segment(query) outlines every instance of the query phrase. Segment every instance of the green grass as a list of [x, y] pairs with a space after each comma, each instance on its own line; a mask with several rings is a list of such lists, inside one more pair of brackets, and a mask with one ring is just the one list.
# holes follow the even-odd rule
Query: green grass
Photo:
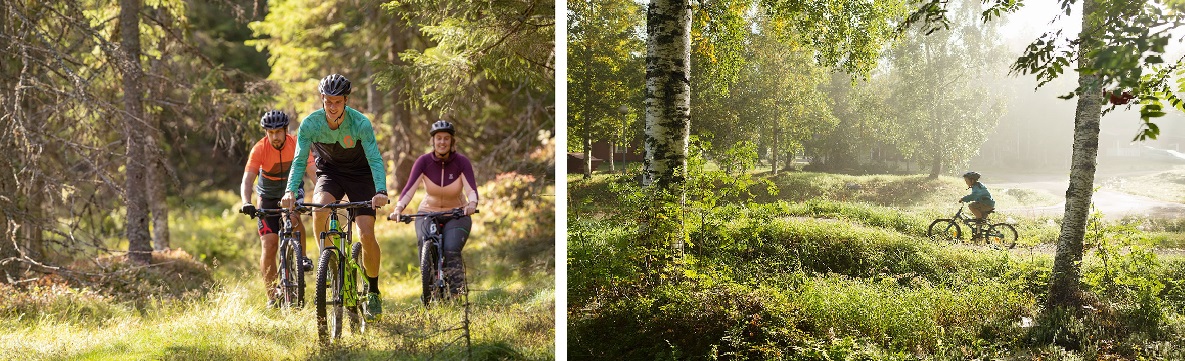
[[1107, 188], [1169, 202], [1185, 203], [1185, 170], [1173, 170], [1154, 174], [1136, 177], [1126, 178], [1122, 179], [1121, 182], [1113, 182], [1107, 183]]
[[[360, 336], [348, 332], [340, 345], [322, 349], [317, 343], [311, 284], [306, 290], [307, 309], [287, 311], [266, 308], [263, 283], [258, 277], [259, 243], [252, 220], [234, 211], [238, 196], [226, 191], [213, 191], [187, 200], [185, 204], [173, 207], [172, 245], [193, 255], [175, 263], [211, 269], [187, 275], [188, 279], [204, 273], [205, 285], [196, 291], [168, 293], [163, 287], [179, 282], [163, 279], [152, 286], [131, 286], [123, 294], [72, 287], [63, 281], [46, 281], [41, 285], [2, 290], [7, 296], [0, 299], [0, 321], [7, 325], [0, 334], [0, 359], [73, 359], [92, 360], [125, 359], [199, 360], [214, 359], [456, 359], [466, 356], [460, 331], [446, 331], [460, 325], [463, 309], [454, 305], [426, 311], [419, 303], [419, 283], [413, 226], [379, 220], [375, 229], [383, 254], [380, 266], [380, 289], [383, 293], [384, 319]], [[482, 186], [485, 204], [475, 220], [465, 254], [470, 288], [473, 358], [480, 360], [544, 360], [554, 358], [554, 199], [531, 194], [515, 207], [512, 187], [524, 184]], [[554, 194], [543, 187], [539, 193]], [[311, 271], [305, 282], [313, 282]]]
[[[936, 244], [923, 237], [929, 221], [954, 210], [930, 205], [947, 198], [957, 198], [965, 187], [958, 179], [897, 176], [837, 176], [815, 173], [797, 173], [775, 177], [780, 193], [751, 203], [733, 202], [708, 210], [688, 212], [686, 258], [673, 263], [661, 245], [652, 251], [639, 241], [639, 224], [628, 211], [637, 207], [618, 196], [622, 180], [612, 177], [570, 181], [569, 246], [569, 355], [573, 360], [740, 359], [765, 360], [881, 359], [1180, 359], [1185, 350], [1171, 341], [1185, 337], [1185, 282], [1180, 281], [1185, 258], [1175, 253], [1164, 253], [1162, 235], [1175, 233], [1172, 222], [1157, 221], [1144, 225], [1150, 232], [1109, 222], [1104, 235], [1109, 253], [1089, 247], [1082, 265], [1084, 287], [1099, 300], [1093, 313], [1056, 322], [1041, 318], [1053, 256], [1049, 247], [997, 251], [985, 248]], [[1026, 244], [1050, 243], [1056, 238], [1058, 223], [1047, 218], [1018, 219]], [[1040, 205], [1053, 199], [1038, 192], [1006, 190], [997, 199], [1019, 205]]]

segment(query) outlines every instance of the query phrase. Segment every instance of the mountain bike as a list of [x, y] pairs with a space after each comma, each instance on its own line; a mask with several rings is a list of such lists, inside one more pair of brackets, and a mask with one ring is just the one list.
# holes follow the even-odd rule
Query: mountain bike
[[[319, 234], [320, 257], [316, 272], [315, 303], [319, 337], [322, 343], [327, 343], [342, 337], [343, 315], [350, 321], [352, 333], [365, 332], [366, 322], [362, 314], [362, 301], [367, 292], [367, 284], [364, 280], [364, 267], [360, 259], [362, 247], [360, 242], [351, 243], [353, 219], [347, 215], [344, 224], [340, 220], [340, 211], [371, 207], [370, 201], [354, 202], [339, 202], [323, 204], [297, 202], [298, 206], [329, 210], [328, 221], [328, 230]], [[332, 305], [332, 312], [328, 309]]]
[[[426, 308], [434, 301], [445, 301], [453, 297], [444, 273], [443, 233], [445, 224], [450, 220], [465, 216], [462, 207], [447, 211], [419, 213], [407, 215], [400, 215], [398, 221], [405, 223], [410, 223], [416, 218], [428, 218], [427, 228], [420, 251], [420, 266], [423, 291], [420, 299]], [[462, 295], [466, 294], [465, 284], [457, 285], [456, 289], [460, 289]], [[462, 263], [460, 271], [464, 280], [464, 264]]]
[[278, 262], [278, 283], [275, 287], [275, 294], [280, 295], [279, 306], [283, 308], [295, 307], [302, 308], [304, 304], [305, 283], [304, 278], [305, 270], [301, 269], [303, 250], [300, 243], [301, 236], [300, 232], [294, 229], [291, 219], [292, 214], [303, 214], [311, 211], [306, 207], [296, 207], [292, 210], [282, 209], [257, 209], [250, 217], [255, 218], [262, 218], [269, 215], [279, 215], [282, 221], [282, 225], [278, 233], [279, 239], [277, 262]]
[[989, 211], [981, 221], [962, 213], [965, 207], [961, 204], [959, 209], [952, 218], [935, 220], [928, 226], [927, 237], [935, 242], [961, 242], [963, 234], [959, 223], [963, 223], [973, 231], [970, 240], [972, 244], [982, 242], [993, 248], [1005, 248], [1010, 249], [1015, 247], [1018, 237], [1018, 233], [1013, 225], [1006, 223], [1000, 223], [990, 224], [988, 218], [993, 211]]

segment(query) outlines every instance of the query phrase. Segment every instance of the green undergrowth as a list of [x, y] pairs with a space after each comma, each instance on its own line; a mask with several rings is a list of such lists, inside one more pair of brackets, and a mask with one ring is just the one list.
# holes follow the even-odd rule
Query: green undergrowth
[[[676, 228], [686, 233], [681, 251], [652, 237], [655, 221], [643, 219], [635, 202], [651, 201], [629, 185], [628, 177], [604, 177], [590, 181], [570, 180], [568, 303], [570, 360], [791, 360], [1144, 359], [1180, 359], [1185, 350], [1172, 341], [1185, 337], [1185, 287], [1182, 256], [1163, 252], [1156, 234], [1140, 229], [1137, 222], [1099, 222], [1089, 229], [1082, 284], [1093, 301], [1087, 309], [1061, 313], [1044, 311], [1053, 256], [1050, 246], [1004, 250], [934, 243], [924, 237], [925, 228], [942, 210], [911, 206], [903, 198], [890, 204], [870, 202], [863, 196], [791, 199], [798, 189], [780, 189], [780, 196], [765, 198], [753, 191], [751, 200], [710, 199], [688, 203], [690, 209]], [[838, 182], [821, 175], [787, 175], [787, 179], [802, 183], [809, 193], [854, 181], [861, 184], [911, 182], [924, 187], [929, 180], [907, 177], [835, 177]], [[1033, 233], [1027, 244], [1053, 243], [1059, 225], [1046, 219], [1018, 220], [1022, 232]], [[936, 188], [949, 188], [949, 180], [940, 179]]]
[[[258, 276], [259, 242], [254, 221], [237, 212], [238, 197], [230, 191], [212, 191], [193, 196], [171, 208], [173, 252], [158, 253], [152, 267], [132, 267], [117, 256], [79, 262], [71, 276], [49, 276], [18, 285], [0, 285], [0, 319], [7, 325], [0, 332], [0, 359], [171, 359], [190, 360], [337, 359], [459, 359], [492, 360], [545, 360], [554, 358], [555, 289], [554, 196], [549, 180], [518, 174], [505, 174], [478, 189], [483, 196], [482, 212], [474, 216], [474, 226], [464, 254], [470, 288], [472, 349], [459, 340], [462, 308], [454, 305], [427, 310], [419, 302], [420, 287], [414, 227], [384, 220], [389, 207], [380, 210], [375, 232], [382, 251], [379, 276], [385, 318], [361, 336], [348, 333], [340, 345], [318, 347], [313, 308], [289, 311], [265, 308], [264, 286]], [[306, 301], [312, 302], [313, 286], [306, 288]], [[314, 274], [309, 272], [305, 282], [313, 282]]]

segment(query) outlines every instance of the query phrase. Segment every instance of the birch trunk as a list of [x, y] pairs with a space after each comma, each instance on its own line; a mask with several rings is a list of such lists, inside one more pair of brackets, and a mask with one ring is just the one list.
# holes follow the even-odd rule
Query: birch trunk
[[[1057, 248], [1050, 282], [1049, 307], [1077, 307], [1082, 301], [1080, 283], [1084, 236], [1092, 199], [1098, 149], [1102, 100], [1100, 80], [1096, 75], [1084, 74], [1080, 72], [1078, 100], [1076, 105], [1074, 137], [1069, 187], [1066, 192], [1066, 200], [1063, 220], [1057, 243]], [[1083, 4], [1083, 19], [1078, 62], [1080, 68], [1090, 68], [1091, 60], [1084, 57], [1098, 44], [1088, 35], [1095, 33], [1098, 27], [1097, 21], [1092, 19], [1097, 3], [1093, 0], [1085, 0]]]
[[690, 45], [691, 7], [688, 0], [652, 0], [648, 6], [647, 15], [647, 34], [646, 83], [645, 163], [643, 183], [648, 185], [656, 182], [659, 187], [672, 190], [682, 183], [686, 175], [686, 154], [689, 140], [690, 80]]

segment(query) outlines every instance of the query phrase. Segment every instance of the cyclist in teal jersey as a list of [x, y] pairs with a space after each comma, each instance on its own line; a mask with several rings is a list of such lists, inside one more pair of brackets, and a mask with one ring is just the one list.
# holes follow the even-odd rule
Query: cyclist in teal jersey
[[960, 198], [959, 202], [969, 202], [968, 207], [973, 214], [976, 220], [983, 220], [989, 212], [994, 211], [995, 202], [986, 186], [979, 181], [981, 175], [973, 170], [963, 175], [964, 180], [971, 192], [970, 194]]
[[[347, 197], [352, 201], [370, 200], [375, 208], [385, 205], [388, 201], [385, 180], [385, 169], [370, 120], [360, 112], [346, 105], [351, 89], [350, 81], [339, 74], [331, 74], [320, 81], [319, 88], [323, 108], [310, 114], [303, 119], [297, 133], [296, 154], [289, 174], [299, 174], [305, 171], [309, 151], [313, 152], [317, 169], [317, 179], [313, 194], [313, 202], [323, 204], [332, 203]], [[375, 209], [359, 209], [351, 214], [358, 227], [363, 248], [362, 257], [368, 285], [365, 312], [366, 319], [375, 320], [381, 313], [381, 301], [378, 286], [378, 271], [380, 260], [380, 250], [374, 235]], [[290, 179], [287, 188], [280, 205], [288, 209], [293, 206], [298, 185]], [[314, 235], [326, 231], [328, 211], [316, 210], [314, 214]]]

